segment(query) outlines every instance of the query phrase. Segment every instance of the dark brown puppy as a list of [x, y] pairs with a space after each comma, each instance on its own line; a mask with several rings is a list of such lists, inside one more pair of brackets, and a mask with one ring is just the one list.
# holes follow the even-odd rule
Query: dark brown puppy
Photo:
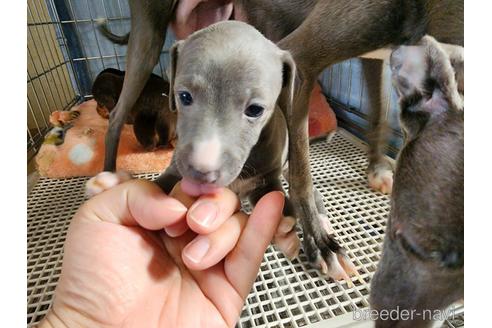
[[[333, 238], [323, 229], [322, 216], [316, 206], [309, 163], [308, 122], [308, 102], [315, 82], [322, 70], [332, 64], [392, 44], [396, 45], [415, 42], [426, 34], [432, 35], [442, 42], [463, 45], [463, 1], [449, 0], [374, 0], [347, 1], [343, 0], [235, 0], [234, 5], [234, 17], [249, 22], [271, 39], [278, 42], [280, 48], [290, 51], [297, 65], [298, 78], [294, 104], [289, 122], [290, 186], [292, 201], [304, 233], [304, 250], [310, 261], [320, 266], [322, 261], [329, 261]], [[164, 42], [167, 27], [176, 11], [178, 25], [189, 8], [181, 11], [177, 0], [148, 0], [142, 1], [130, 0], [131, 29], [128, 41], [128, 74], [131, 78], [125, 80], [121, 96], [115, 109], [110, 118], [110, 126], [106, 136], [105, 171], [115, 171], [117, 147], [121, 128], [136, 99], [157, 61]], [[382, 114], [379, 96], [381, 83], [369, 83], [373, 87], [369, 91], [373, 113], [372, 124], [376, 132], [371, 136], [369, 175], [376, 178], [391, 172], [388, 163], [384, 160], [380, 141], [382, 128], [381, 119]], [[381, 74], [381, 64], [375, 62], [363, 69], [368, 77]], [[219, 5], [230, 6], [231, 1], [209, 0]], [[284, 108], [288, 101], [280, 98], [279, 105]]]
[[[128, 124], [133, 124], [134, 133], [139, 143], [147, 149], [153, 149], [159, 146], [168, 146], [169, 142], [175, 139], [176, 115], [169, 110], [169, 102], [168, 98], [169, 88], [169, 83], [155, 74], [151, 74], [140, 96], [131, 110], [125, 122]], [[103, 118], [108, 118], [118, 101], [123, 85], [125, 73], [126, 72], [111, 68], [102, 71], [96, 78], [92, 87], [92, 94], [97, 103], [97, 111]]]
[[[406, 133], [406, 143], [400, 154], [397, 164], [390, 216], [387, 224], [383, 255], [372, 282], [371, 293], [371, 307], [378, 311], [379, 318], [375, 327], [428, 327], [441, 311], [454, 302], [463, 298], [464, 250], [464, 217], [463, 210], [464, 178], [463, 167], [464, 119], [463, 104], [450, 58], [435, 40], [426, 37], [420, 47], [400, 47], [392, 54], [391, 63], [394, 84], [400, 94], [401, 120]], [[456, 62], [458, 70], [463, 65]]]

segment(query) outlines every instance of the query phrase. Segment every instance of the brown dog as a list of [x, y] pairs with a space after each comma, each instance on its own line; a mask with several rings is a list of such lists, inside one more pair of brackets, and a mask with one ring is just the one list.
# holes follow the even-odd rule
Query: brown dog
[[[153, 149], [159, 146], [166, 146], [176, 138], [176, 114], [169, 110], [169, 102], [168, 98], [169, 88], [169, 83], [157, 75], [151, 74], [140, 96], [133, 107], [125, 122], [128, 124], [133, 124], [134, 133], [139, 143], [147, 149]], [[99, 73], [94, 82], [92, 88], [92, 94], [97, 103], [97, 111], [103, 118], [108, 118], [118, 101], [122, 89], [125, 72], [112, 68], [108, 68]]]
[[[399, 47], [391, 56], [393, 82], [400, 96], [401, 121], [406, 133], [406, 142], [400, 154], [396, 169], [394, 191], [391, 201], [391, 210], [386, 230], [383, 255], [372, 282], [371, 293], [371, 306], [377, 313], [378, 320], [375, 327], [429, 327], [432, 319], [444, 317], [443, 309], [463, 297], [464, 251], [464, 215], [463, 211], [464, 179], [464, 129], [464, 117], [462, 96], [458, 93], [463, 62], [454, 61], [454, 70], [449, 56], [433, 38], [425, 37], [421, 46]], [[455, 59], [464, 57], [450, 55]]]
[[[142, 1], [130, 0], [131, 30], [128, 39], [128, 74], [119, 100], [110, 118], [110, 125], [106, 138], [105, 171], [114, 171], [120, 129], [158, 59], [165, 37], [166, 28], [173, 19], [178, 38], [189, 22], [195, 28], [200, 28], [215, 21], [234, 18], [246, 21], [258, 29], [271, 40], [278, 41], [278, 45], [292, 54], [298, 70], [294, 105], [289, 120], [290, 187], [292, 200], [297, 216], [300, 220], [304, 233], [304, 250], [310, 260], [318, 266], [326, 265], [331, 257], [330, 244], [333, 239], [323, 227], [322, 216], [316, 206], [308, 157], [308, 103], [315, 81], [324, 68], [337, 62], [392, 44], [396, 45], [416, 42], [425, 34], [434, 35], [440, 42], [463, 45], [463, 1], [443, 0], [365, 0], [357, 1], [335, 0], [267, 0], [214, 0], [206, 1], [148, 0]], [[385, 183], [383, 178], [391, 175], [390, 165], [384, 160], [380, 141], [382, 128], [379, 94], [380, 90], [379, 83], [369, 83], [373, 87], [369, 91], [373, 113], [371, 121], [375, 133], [371, 133], [369, 157], [369, 175], [375, 181], [373, 185], [377, 188], [378, 182]], [[372, 62], [363, 69], [367, 78], [380, 77], [382, 64]], [[281, 99], [278, 103], [287, 103]]]

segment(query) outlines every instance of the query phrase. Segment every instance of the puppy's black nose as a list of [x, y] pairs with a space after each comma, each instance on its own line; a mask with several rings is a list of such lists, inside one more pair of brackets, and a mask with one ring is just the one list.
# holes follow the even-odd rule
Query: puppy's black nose
[[217, 171], [206, 171], [204, 172], [197, 169], [190, 165], [189, 170], [192, 179], [198, 181], [196, 182], [205, 183], [212, 183], [216, 182], [219, 176], [219, 172]]

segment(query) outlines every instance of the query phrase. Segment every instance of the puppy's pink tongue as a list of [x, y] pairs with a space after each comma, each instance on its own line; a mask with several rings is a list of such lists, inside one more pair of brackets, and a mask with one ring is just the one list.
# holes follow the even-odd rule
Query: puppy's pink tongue
[[217, 186], [212, 184], [200, 184], [193, 181], [187, 178], [183, 178], [181, 182], [181, 187], [184, 192], [189, 195], [195, 197], [205, 194], [212, 194], [217, 192], [217, 191], [221, 188]]

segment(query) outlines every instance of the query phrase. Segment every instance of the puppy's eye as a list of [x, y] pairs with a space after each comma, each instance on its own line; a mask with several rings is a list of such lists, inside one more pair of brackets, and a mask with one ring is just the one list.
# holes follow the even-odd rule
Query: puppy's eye
[[193, 99], [190, 93], [186, 91], [181, 91], [177, 93], [180, 101], [183, 106], [188, 106], [192, 104], [193, 103]]
[[263, 113], [264, 112], [264, 108], [258, 105], [251, 105], [247, 107], [244, 113], [245, 113], [245, 115], [251, 118], [256, 118], [260, 117]]

